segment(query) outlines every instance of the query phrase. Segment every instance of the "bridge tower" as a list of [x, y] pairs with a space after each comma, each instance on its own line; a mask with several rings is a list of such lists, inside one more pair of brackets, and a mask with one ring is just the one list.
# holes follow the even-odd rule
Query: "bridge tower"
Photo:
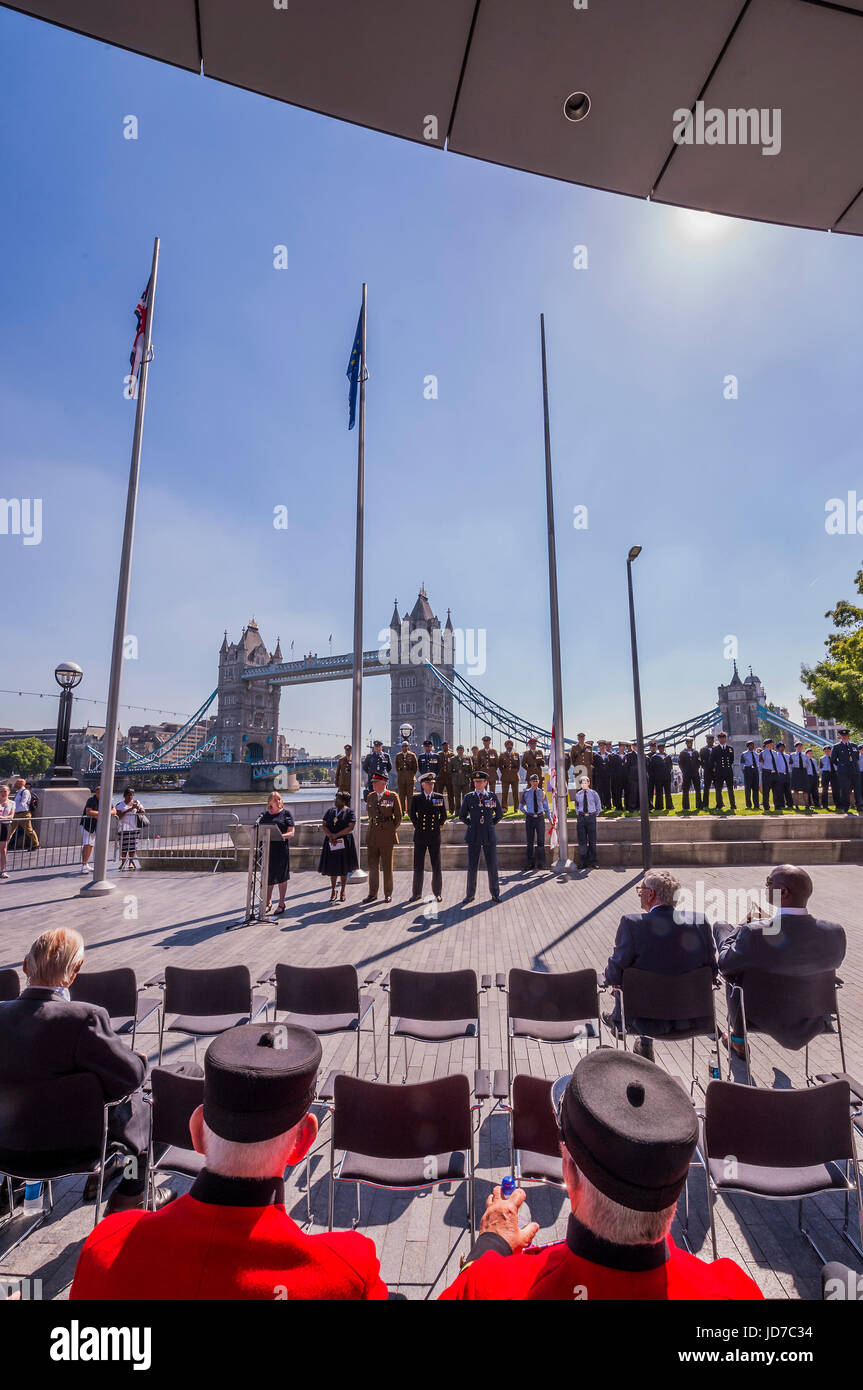
[[757, 746], [760, 742], [758, 704], [765, 701], [764, 689], [758, 677], [750, 673], [745, 680], [741, 680], [735, 660], [732, 679], [728, 684], [718, 688], [718, 701], [721, 719], [720, 728], [728, 734], [728, 742], [735, 750], [735, 764], [739, 767], [741, 754], [746, 748], [747, 741], [753, 738]]
[[262, 680], [242, 681], [242, 673], [251, 667], [258, 668], [283, 661], [278, 639], [275, 651], [269, 654], [253, 617], [244, 629], [238, 643], [228, 643], [226, 631], [219, 653], [217, 715], [213, 732], [216, 738], [215, 755], [219, 760], [233, 762], [275, 761], [278, 757], [278, 732], [280, 688]]
[[429, 661], [450, 679], [453, 675], [454, 633], [449, 612], [443, 629], [432, 609], [423, 585], [411, 612], [400, 617], [396, 600], [390, 626], [391, 706], [390, 748], [394, 754], [401, 746], [400, 726], [406, 722], [413, 726], [411, 745], [419, 753], [426, 738], [431, 738], [435, 748], [440, 748], [443, 741], [453, 742], [453, 703], [451, 695], [443, 689], [425, 663]]

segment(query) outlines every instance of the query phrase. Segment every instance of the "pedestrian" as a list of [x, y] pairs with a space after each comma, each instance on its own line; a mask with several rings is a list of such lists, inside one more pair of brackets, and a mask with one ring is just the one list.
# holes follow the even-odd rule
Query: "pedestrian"
[[144, 807], [136, 800], [133, 787], [126, 787], [123, 793], [123, 799], [115, 805], [114, 812], [118, 820], [118, 837], [120, 856], [119, 871], [124, 869], [128, 858], [128, 869], [133, 872], [136, 868], [135, 859], [139, 818], [145, 816]]
[[352, 768], [352, 747], [349, 743], [344, 748], [344, 754], [337, 759], [334, 779], [336, 790], [347, 793], [350, 798], [351, 792]]
[[597, 835], [597, 817], [602, 813], [601, 801], [597, 792], [590, 788], [590, 779], [582, 776], [579, 789], [575, 794], [575, 803], [580, 866], [588, 869], [598, 867]]
[[268, 797], [266, 808], [255, 824], [273, 826], [270, 837], [268, 873], [266, 891], [266, 913], [272, 910], [273, 887], [278, 887], [279, 901], [274, 915], [279, 916], [284, 914], [287, 882], [290, 878], [290, 849], [289, 842], [295, 835], [295, 823], [291, 812], [284, 806], [281, 794], [273, 790]]
[[626, 786], [626, 775], [624, 763], [624, 758], [628, 750], [628, 744], [619, 741], [616, 750], [611, 751], [607, 760], [609, 773], [611, 803], [615, 811], [622, 813], [624, 809], [624, 797]]
[[532, 771], [528, 780], [528, 784], [521, 794], [520, 807], [525, 817], [526, 853], [526, 871], [531, 872], [538, 868], [545, 868], [546, 864], [545, 843], [546, 829], [546, 818], [550, 819], [550, 810], [547, 798], [540, 786], [540, 774], [536, 771]]
[[699, 757], [703, 781], [702, 802], [702, 809], [706, 811], [710, 810], [709, 801], [709, 794], [712, 781], [711, 767], [714, 753], [715, 735], [707, 734], [705, 742], [705, 746], [699, 750]]
[[452, 817], [455, 813], [455, 797], [452, 773], [452, 763], [455, 755], [451, 749], [448, 741], [444, 740], [439, 755], [439, 770], [435, 786], [436, 792], [445, 794], [448, 808], [448, 814]]
[[14, 833], [16, 840], [23, 834], [27, 851], [38, 850], [39, 841], [32, 824], [31, 809], [32, 797], [23, 777], [17, 777], [13, 784], [15, 809], [14, 816]]
[[[81, 874], [86, 874], [94, 869], [91, 858], [95, 842], [97, 823], [100, 812], [100, 804], [101, 784], [97, 784], [93, 793], [87, 800], [80, 820], [82, 852], [81, 857]], [[116, 813], [112, 806], [110, 810], [111, 817]]]
[[610, 750], [610, 744], [608, 740], [598, 740], [598, 750], [594, 757], [593, 770], [594, 787], [600, 797], [603, 810], [611, 809], [610, 778], [608, 762]]
[[351, 806], [351, 799], [349, 793], [340, 791], [336, 793], [333, 806], [325, 812], [322, 822], [324, 838], [317, 871], [322, 875], [329, 877], [331, 882], [331, 904], [337, 900], [337, 881], [341, 881], [340, 901], [345, 902], [348, 873], [358, 868], [358, 858], [354, 836], [355, 819]]
[[4, 783], [0, 785], [0, 879], [8, 879], [7, 866], [7, 855], [8, 843], [15, 807], [8, 784]]
[[422, 774], [420, 781], [420, 793], [412, 797], [408, 813], [414, 828], [413, 876], [410, 902], [418, 900], [422, 895], [425, 859], [427, 852], [430, 860], [432, 892], [438, 902], [442, 901], [441, 828], [448, 821], [443, 794], [434, 791], [435, 773], [430, 770]]
[[464, 798], [459, 817], [467, 827], [468, 863], [465, 904], [472, 902], [475, 898], [480, 854], [484, 855], [492, 901], [496, 903], [501, 901], [497, 859], [496, 825], [503, 816], [501, 804], [494, 792], [489, 790], [489, 778], [485, 769], [479, 767], [473, 776], [474, 790]]
[[376, 774], [382, 773], [386, 784], [388, 784], [390, 774], [393, 769], [389, 755], [383, 751], [383, 742], [377, 738], [373, 743], [373, 749], [363, 760], [362, 767], [367, 777], [367, 786], [364, 793], [366, 801], [373, 790], [373, 780]]

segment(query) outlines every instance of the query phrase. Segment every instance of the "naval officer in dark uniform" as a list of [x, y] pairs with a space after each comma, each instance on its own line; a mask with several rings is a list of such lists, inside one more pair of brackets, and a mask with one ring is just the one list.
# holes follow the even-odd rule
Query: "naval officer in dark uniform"
[[696, 812], [700, 811], [702, 804], [700, 774], [701, 763], [698, 752], [694, 748], [694, 739], [688, 736], [685, 740], [685, 747], [679, 756], [679, 766], [682, 776], [682, 811], [688, 814], [690, 807], [690, 791], [694, 791], [694, 808]]
[[474, 788], [463, 800], [459, 815], [460, 820], [467, 826], [468, 865], [465, 904], [473, 901], [476, 895], [478, 868], [481, 852], [485, 858], [492, 902], [501, 901], [497, 859], [496, 825], [503, 816], [502, 806], [496, 795], [488, 789], [489, 778], [485, 770], [479, 767], [473, 776]]
[[432, 892], [438, 901], [442, 901], [441, 829], [448, 819], [443, 794], [434, 792], [435, 772], [428, 771], [420, 777], [420, 793], [412, 798], [408, 813], [414, 828], [413, 873], [411, 901], [417, 901], [422, 895], [426, 851], [430, 858]]
[[714, 748], [711, 763], [711, 778], [716, 794], [716, 810], [723, 811], [723, 787], [727, 788], [730, 802], [729, 810], [732, 815], [736, 812], [733, 769], [734, 751], [727, 743], [727, 734], [723, 731], [718, 734], [718, 745]]
[[833, 746], [831, 753], [831, 761], [834, 782], [836, 810], [848, 814], [850, 810], [851, 793], [855, 792], [855, 809], [859, 810], [859, 788], [860, 784], [857, 746], [850, 742], [850, 734], [848, 728], [840, 730], [840, 742]]

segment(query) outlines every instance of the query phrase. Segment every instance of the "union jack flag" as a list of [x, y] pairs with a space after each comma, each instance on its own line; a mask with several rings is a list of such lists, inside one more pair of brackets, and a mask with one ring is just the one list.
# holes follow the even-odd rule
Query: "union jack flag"
[[149, 306], [150, 284], [148, 280], [147, 285], [140, 298], [135, 310], [137, 325], [132, 351], [130, 355], [130, 373], [132, 386], [130, 398], [134, 400], [137, 396], [137, 386], [142, 358]]

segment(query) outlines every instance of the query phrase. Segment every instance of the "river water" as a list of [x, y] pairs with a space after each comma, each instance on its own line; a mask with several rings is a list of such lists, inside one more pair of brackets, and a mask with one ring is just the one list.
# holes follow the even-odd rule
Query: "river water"
[[[262, 790], [259, 794], [252, 790], [234, 793], [194, 792], [185, 793], [181, 789], [152, 791], [144, 787], [136, 795], [146, 809], [182, 808], [196, 806], [246, 804], [260, 800], [262, 807], [266, 800], [267, 793]], [[331, 804], [335, 794], [334, 786], [317, 784], [307, 787], [302, 787], [296, 792], [282, 792], [284, 802], [289, 808], [292, 801], [319, 802], [323, 805]]]

